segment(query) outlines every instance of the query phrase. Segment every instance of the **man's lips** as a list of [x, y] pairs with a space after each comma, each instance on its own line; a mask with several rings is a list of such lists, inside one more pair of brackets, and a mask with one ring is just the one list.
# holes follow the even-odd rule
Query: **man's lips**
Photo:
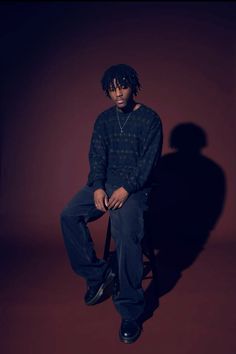
[[122, 99], [117, 99], [116, 102], [119, 103], [123, 103], [125, 101]]

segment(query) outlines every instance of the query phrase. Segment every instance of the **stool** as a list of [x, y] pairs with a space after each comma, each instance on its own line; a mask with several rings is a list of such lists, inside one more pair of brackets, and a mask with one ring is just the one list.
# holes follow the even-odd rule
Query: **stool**
[[[146, 258], [147, 259], [143, 261], [144, 267], [144, 272], [143, 279], [148, 279], [152, 278], [154, 281], [158, 278], [157, 277], [156, 256], [155, 255], [154, 250], [151, 244], [147, 238], [147, 235], [145, 235], [142, 241], [142, 246], [144, 258]], [[109, 217], [106, 235], [105, 244], [104, 248], [103, 259], [107, 261], [111, 259], [115, 254], [115, 252], [111, 252], [110, 248], [111, 244], [111, 221], [110, 217]], [[148, 277], [148, 275], [151, 270], [152, 276]]]

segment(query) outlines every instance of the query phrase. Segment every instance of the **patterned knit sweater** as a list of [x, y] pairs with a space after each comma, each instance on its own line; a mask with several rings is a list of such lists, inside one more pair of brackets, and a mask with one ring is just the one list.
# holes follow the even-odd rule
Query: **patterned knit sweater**
[[[144, 188], [152, 186], [152, 172], [158, 161], [161, 154], [162, 144], [162, 126], [160, 118], [157, 113], [150, 108], [142, 104], [139, 108], [132, 112], [128, 118], [129, 113], [118, 112], [118, 118], [116, 106], [114, 106], [101, 113], [97, 118], [95, 122], [90, 145], [89, 156], [90, 170], [87, 183], [89, 186], [93, 186], [104, 189], [106, 182], [117, 186], [118, 187], [123, 186], [129, 194]], [[121, 134], [120, 126], [124, 128]]]

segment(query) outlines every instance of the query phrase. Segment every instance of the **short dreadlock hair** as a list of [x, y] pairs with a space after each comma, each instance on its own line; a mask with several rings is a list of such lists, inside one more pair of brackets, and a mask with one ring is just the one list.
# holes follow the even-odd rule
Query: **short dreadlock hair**
[[103, 91], [104, 91], [107, 96], [109, 97], [109, 90], [110, 88], [114, 88], [114, 82], [113, 84], [114, 79], [122, 86], [127, 86], [131, 88], [134, 95], [137, 96], [138, 90], [140, 90], [141, 86], [139, 81], [137, 72], [131, 67], [129, 65], [123, 64], [119, 64], [109, 67], [104, 73], [101, 82]]

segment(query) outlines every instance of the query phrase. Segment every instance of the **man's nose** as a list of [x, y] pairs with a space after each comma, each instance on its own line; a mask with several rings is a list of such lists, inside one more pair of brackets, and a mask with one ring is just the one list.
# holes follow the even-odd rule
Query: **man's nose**
[[118, 97], [122, 95], [122, 90], [118, 87], [116, 87], [116, 96]]

